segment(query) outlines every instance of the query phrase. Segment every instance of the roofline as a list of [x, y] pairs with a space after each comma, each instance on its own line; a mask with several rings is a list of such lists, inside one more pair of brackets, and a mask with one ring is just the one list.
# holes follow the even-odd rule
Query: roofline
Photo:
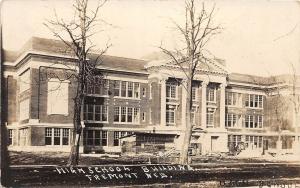
[[119, 69], [115, 68], [107, 67], [99, 65], [97, 68], [97, 69], [101, 69], [114, 71], [125, 72], [133, 74], [132, 73], [138, 74], [149, 75], [150, 73], [146, 71], [145, 72], [137, 71], [131, 71], [123, 69]]
[[15, 67], [19, 65], [19, 64], [23, 62], [23, 60], [27, 58], [28, 56], [33, 55], [50, 56], [52, 56], [60, 58], [75, 59], [73, 60], [78, 59], [78, 58], [71, 56], [64, 55], [52, 53], [43, 52], [41, 51], [30, 50], [26, 52], [25, 52], [20, 56], [13, 62], [12, 63], [8, 62], [4, 62], [3, 65], [9, 66], [13, 66]]

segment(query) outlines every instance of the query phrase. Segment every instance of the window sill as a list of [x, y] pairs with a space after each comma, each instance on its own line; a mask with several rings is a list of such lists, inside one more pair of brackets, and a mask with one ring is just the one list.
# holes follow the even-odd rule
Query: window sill
[[230, 129], [242, 129], [242, 127], [226, 127], [225, 125], [225, 128]]
[[101, 97], [108, 98], [109, 96], [110, 95], [106, 95], [94, 94], [86, 94], [86, 96], [95, 97]]
[[226, 107], [235, 108], [242, 108], [242, 106], [236, 105], [225, 105]]
[[131, 100], [141, 100], [141, 98], [135, 98], [131, 97], [133, 98], [129, 97], [123, 97], [115, 96], [112, 98], [117, 99], [123, 99], [128, 100], [126, 99]]
[[113, 124], [117, 124], [126, 125], [139, 125], [140, 123], [141, 122], [136, 123], [126, 122], [113, 122]]
[[47, 147], [70, 147], [70, 145], [44, 145]]
[[247, 109], [252, 109], [259, 110], [263, 110], [263, 106], [262, 108], [256, 107], [244, 107]]
[[216, 105], [217, 101], [205, 101], [208, 103], [215, 103]]
[[264, 130], [264, 128], [248, 128], [244, 127], [245, 129], [250, 130]]
[[166, 126], [175, 126], [177, 124], [173, 123], [166, 123]]
[[172, 98], [166, 97], [167, 100], [179, 100], [179, 98]]
[[68, 116], [70, 114], [57, 113], [47, 113], [48, 117], [50, 115], [59, 115]]
[[108, 123], [108, 121], [101, 121], [87, 120], [82, 120], [86, 123]]

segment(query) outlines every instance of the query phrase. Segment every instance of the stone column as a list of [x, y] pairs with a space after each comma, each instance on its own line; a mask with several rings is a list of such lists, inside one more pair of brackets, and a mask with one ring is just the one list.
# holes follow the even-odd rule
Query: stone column
[[221, 84], [220, 87], [220, 128], [224, 129], [225, 127], [225, 90], [226, 84]]
[[202, 84], [202, 88], [201, 103], [202, 107], [201, 105], [201, 124], [202, 128], [206, 128], [206, 120], [207, 106], [206, 91], [208, 83], [209, 82], [203, 81]]
[[161, 84], [161, 126], [166, 126], [166, 79], [163, 78], [160, 82]]
[[186, 123], [186, 111], [187, 103], [186, 105], [187, 101], [187, 80], [183, 80], [182, 83], [182, 98], [181, 102], [182, 110], [182, 114], [181, 123], [183, 129], [186, 127], [183, 127]]

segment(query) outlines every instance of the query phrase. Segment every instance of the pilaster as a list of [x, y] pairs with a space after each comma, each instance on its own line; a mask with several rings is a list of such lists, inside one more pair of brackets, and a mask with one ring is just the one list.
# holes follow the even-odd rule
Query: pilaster
[[161, 124], [160, 122], [161, 126], [166, 126], [166, 80], [167, 79], [163, 78], [160, 80], [161, 88]]
[[225, 129], [225, 92], [226, 84], [221, 84], [220, 87], [220, 128]]
[[206, 128], [206, 123], [207, 125], [206, 121], [207, 105], [206, 92], [208, 83], [207, 81], [203, 81], [202, 83], [202, 87], [201, 102], [201, 124], [202, 128]]

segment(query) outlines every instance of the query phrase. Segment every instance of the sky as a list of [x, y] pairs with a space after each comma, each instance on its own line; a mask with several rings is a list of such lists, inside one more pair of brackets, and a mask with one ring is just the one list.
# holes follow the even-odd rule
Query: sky
[[[208, 48], [217, 58], [224, 59], [229, 72], [234, 72], [264, 76], [291, 73], [291, 62], [300, 73], [300, 1], [245, 0], [216, 0], [204, 3], [209, 10], [215, 4], [214, 24], [220, 24], [222, 28], [221, 33], [213, 38], [210, 42]], [[107, 54], [138, 59], [159, 51], [158, 46], [162, 45], [171, 50], [180, 46], [179, 36], [171, 20], [182, 24], [184, 20], [184, 1], [174, 0], [109, 0], [100, 11], [99, 17], [109, 24], [100, 25], [102, 32], [97, 33], [92, 39], [99, 49], [103, 48], [108, 40], [112, 45]], [[59, 17], [67, 20], [73, 13], [71, 0], [2, 0], [1, 13], [3, 32], [3, 48], [7, 50], [19, 50], [30, 37], [35, 36], [49, 38], [55, 38], [43, 24], [48, 19], [53, 19], [55, 9]], [[91, 1], [90, 8], [95, 7], [95, 1]]]

